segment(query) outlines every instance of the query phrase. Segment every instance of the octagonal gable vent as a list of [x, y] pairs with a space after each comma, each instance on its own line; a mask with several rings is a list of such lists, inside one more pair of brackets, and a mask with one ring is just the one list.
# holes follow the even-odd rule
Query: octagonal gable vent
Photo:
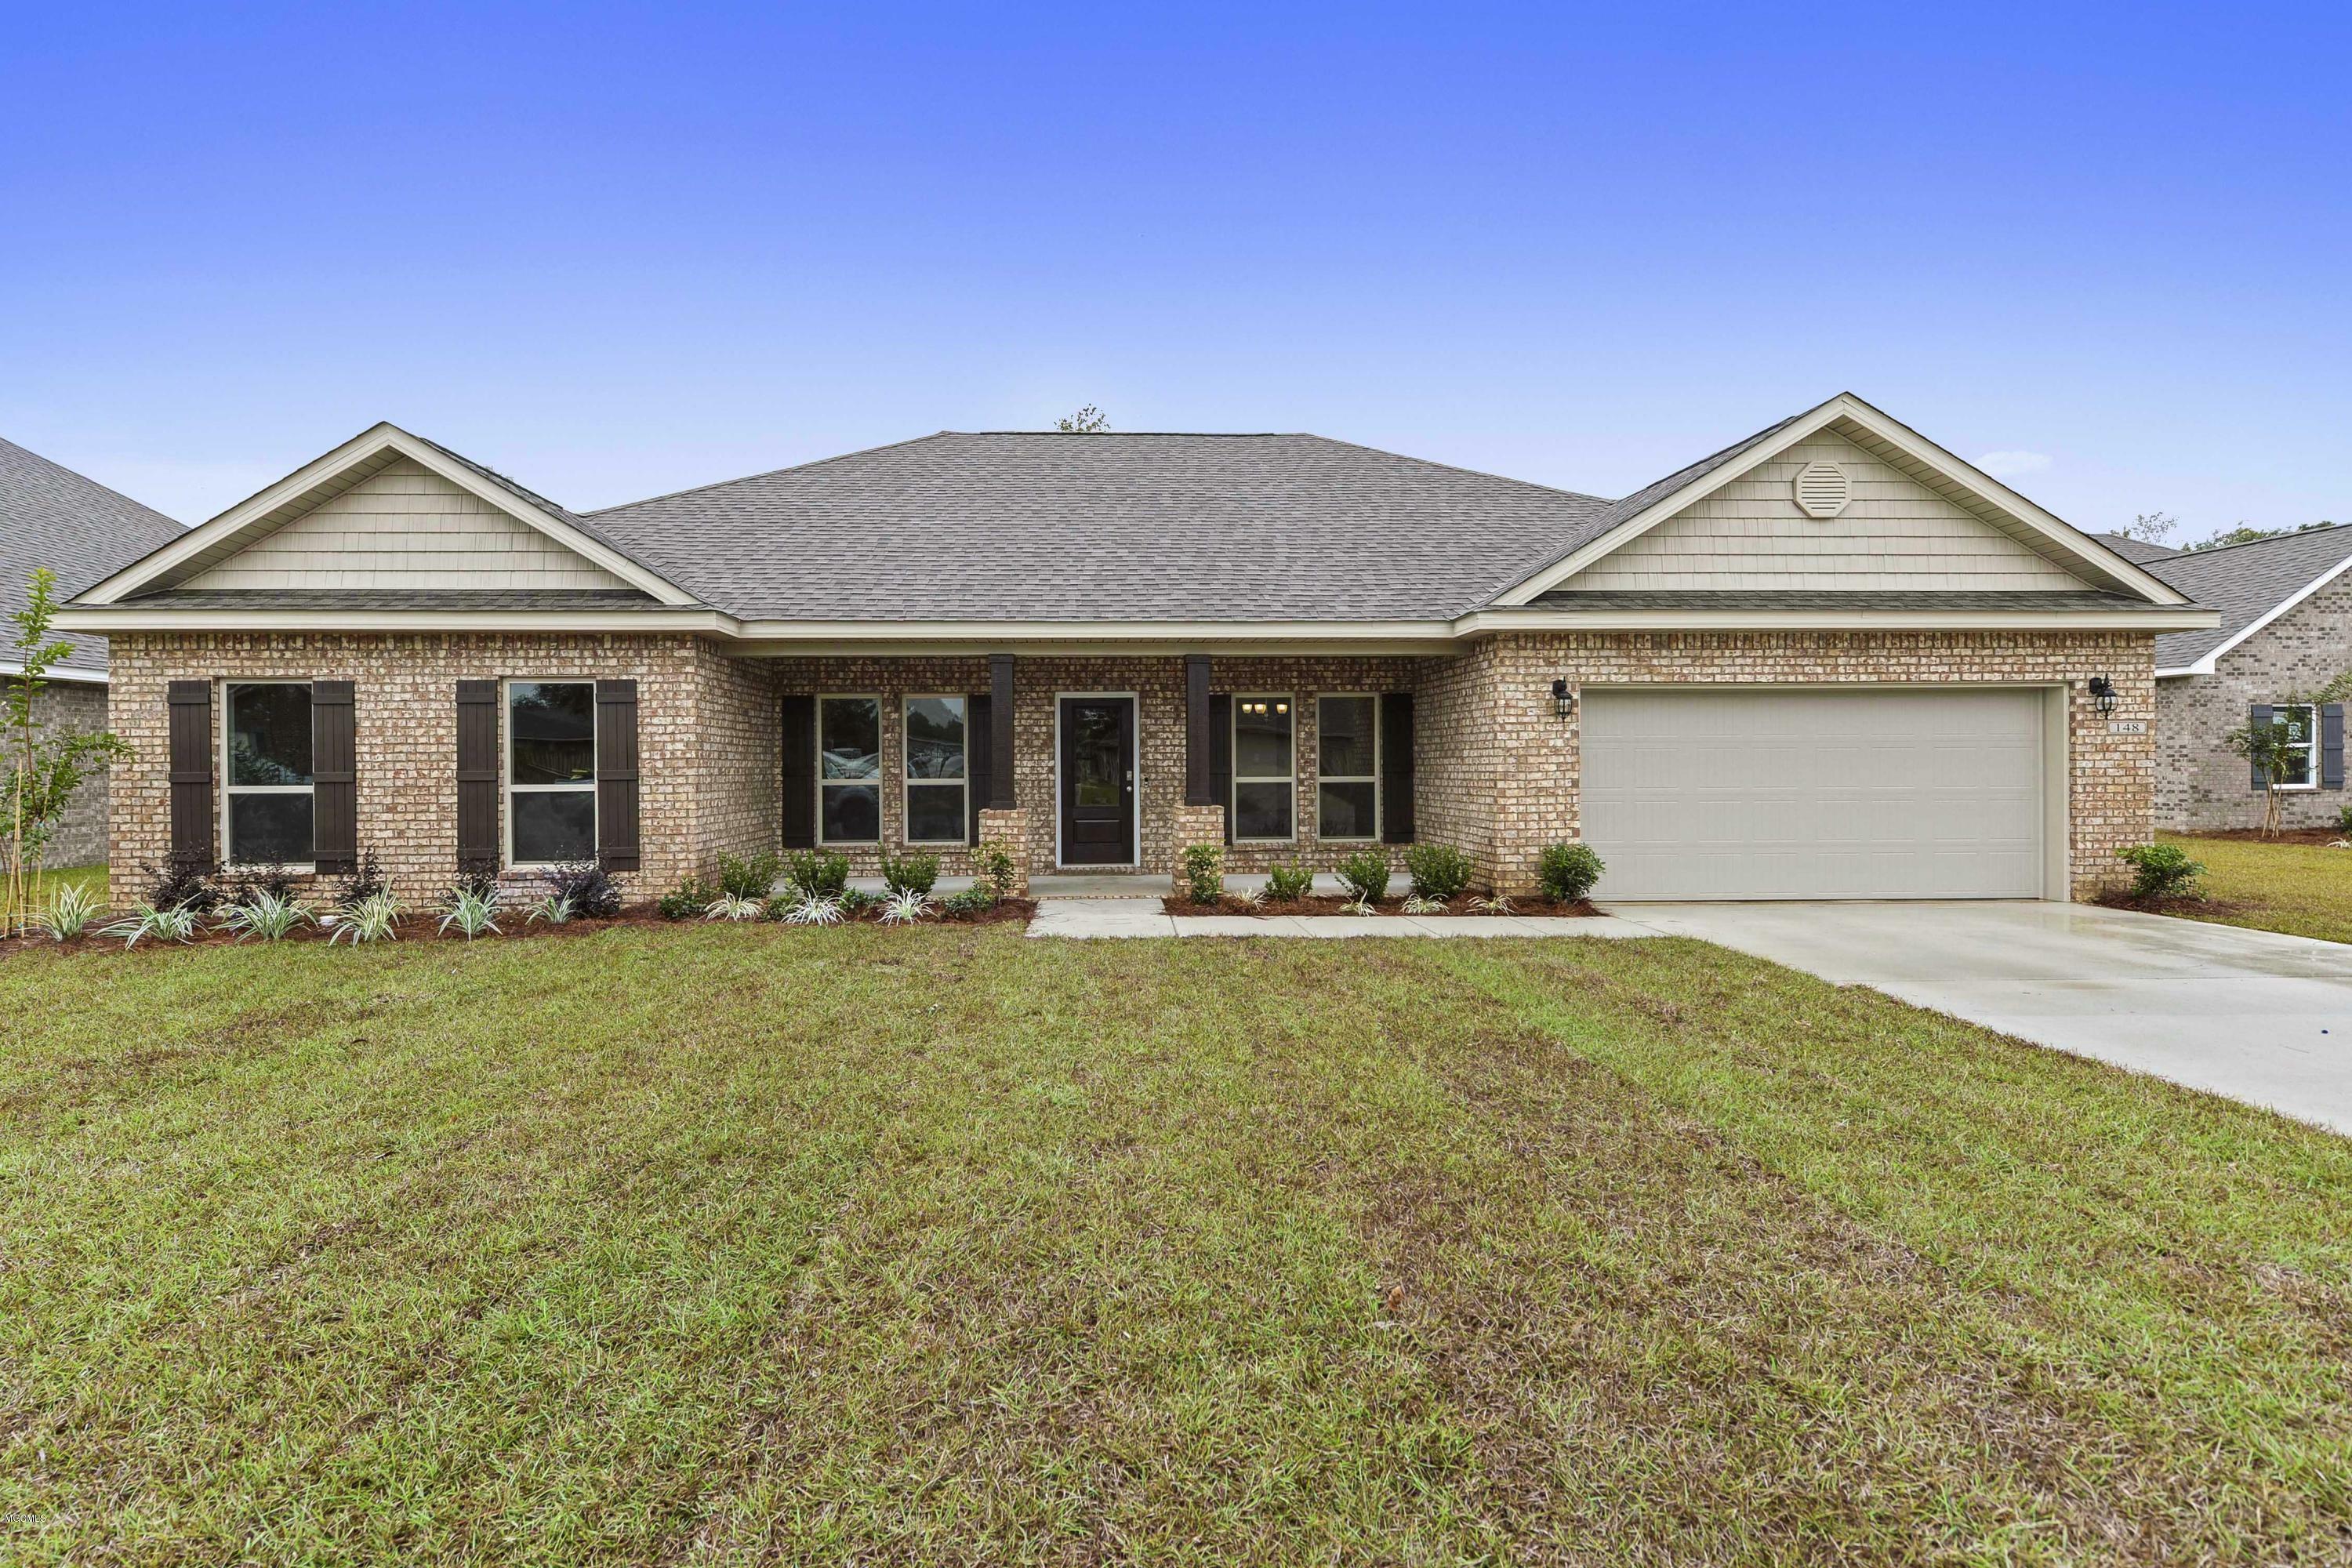
[[1807, 465], [1794, 478], [1794, 488], [1796, 502], [1810, 516], [1818, 519], [1834, 518], [1845, 508], [1850, 499], [1850, 483], [1846, 472], [1835, 463], [1818, 461]]

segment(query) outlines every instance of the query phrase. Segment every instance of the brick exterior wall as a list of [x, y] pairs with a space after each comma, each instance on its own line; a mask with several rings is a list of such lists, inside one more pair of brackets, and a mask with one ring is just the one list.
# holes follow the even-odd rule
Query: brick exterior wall
[[[2264, 805], [2246, 762], [2228, 750], [2223, 737], [2249, 722], [2251, 707], [2315, 690], [2352, 668], [2352, 578], [2340, 578], [2217, 660], [2215, 675], [2169, 679], [2158, 684], [2158, 725], [2160, 760], [2157, 793], [2158, 821], [2168, 827], [2194, 831], [2260, 826]], [[2352, 793], [2322, 789], [2280, 792], [2281, 821], [2287, 826], [2333, 827]]]
[[[52, 868], [101, 864], [107, 858], [108, 778], [102, 768], [74, 793], [44, 852], [43, 863]], [[36, 727], [47, 735], [88, 733], [105, 729], [108, 722], [108, 688], [99, 683], [51, 681], [34, 699], [33, 714]]]

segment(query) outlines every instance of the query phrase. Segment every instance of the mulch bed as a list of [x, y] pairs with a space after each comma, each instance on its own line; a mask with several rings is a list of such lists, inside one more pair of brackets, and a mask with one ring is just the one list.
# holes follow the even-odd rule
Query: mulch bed
[[[672, 922], [662, 918], [652, 904], [628, 907], [613, 919], [577, 918], [562, 924], [525, 923], [526, 910], [509, 907], [500, 910], [500, 933], [472, 939], [483, 944], [514, 940], [585, 936], [617, 928], [730, 923], [695, 919]], [[23, 950], [125, 952], [121, 938], [87, 934], [61, 944], [36, 933], [0, 939], [0, 959]], [[1035, 910], [1034, 900], [1007, 898], [987, 910], [963, 915], [949, 914], [935, 909], [922, 924], [977, 925], [1029, 921]], [[457, 931], [441, 931], [439, 911], [405, 915], [398, 923], [398, 942], [467, 942]], [[190, 942], [170, 942], [142, 937], [133, 952], [238, 944], [235, 933], [215, 930], [208, 921]], [[331, 941], [331, 930], [314, 923], [299, 927], [279, 940], [281, 943], [315, 943]], [[845, 919], [843, 923], [882, 923], [879, 906]], [[110, 914], [92, 920], [92, 932], [118, 917]], [[276, 945], [249, 937], [244, 946]]]
[[2265, 836], [2255, 828], [2208, 830], [2184, 836], [2189, 837], [2280, 844], [2292, 844], [2325, 847], [2352, 836], [2336, 827], [2306, 827], [2303, 828], [2284, 828], [2274, 835]]
[[2147, 900], [2136, 899], [2127, 889], [2110, 889], [2095, 895], [2093, 901], [2102, 907], [2140, 912], [2175, 916], [2229, 916], [2253, 912], [2258, 907], [2212, 899], [2176, 896]]
[[[1227, 895], [1213, 907], [1196, 903], [1188, 897], [1172, 893], [1162, 897], [1163, 908], [1170, 915], [1191, 916], [1215, 914], [1251, 916], [1345, 916], [1354, 912], [1345, 907], [1349, 900], [1338, 896], [1315, 896], [1297, 900], [1267, 900], [1253, 903], [1236, 896]], [[1587, 900], [1563, 903], [1541, 899], [1514, 900], [1508, 911], [1511, 916], [1598, 917], [1603, 913]], [[1473, 907], [1472, 897], [1465, 895], [1448, 901], [1444, 914], [1492, 918], [1497, 912]], [[1384, 916], [1403, 915], [1402, 897], [1383, 900], [1374, 906], [1374, 913]]]

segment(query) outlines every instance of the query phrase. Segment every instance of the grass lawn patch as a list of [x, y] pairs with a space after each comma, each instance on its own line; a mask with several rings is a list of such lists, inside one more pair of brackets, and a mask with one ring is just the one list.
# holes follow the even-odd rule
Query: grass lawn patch
[[2188, 918], [2340, 942], [2352, 942], [2352, 849], [2331, 849], [2323, 843], [2265, 841], [2253, 837], [2162, 835], [2165, 840], [2179, 843], [2208, 868], [2202, 889], [2213, 907], [2206, 910], [2188, 901], [2167, 907], [2166, 912]]
[[1692, 942], [1045, 942], [1001, 928], [693, 927], [618, 927], [574, 942], [16, 954], [0, 973], [0, 1554], [13, 1562], [919, 1563], [2156, 1562], [2340, 1557], [2352, 1532], [2352, 1142]]

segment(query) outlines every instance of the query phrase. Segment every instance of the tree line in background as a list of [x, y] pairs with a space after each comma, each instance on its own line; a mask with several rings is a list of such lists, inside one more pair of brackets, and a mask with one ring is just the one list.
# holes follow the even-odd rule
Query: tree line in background
[[[2323, 520], [2315, 522], [2263, 530], [2243, 522], [2204, 540], [2189, 542], [2179, 548], [2191, 553], [2336, 526], [2332, 521]], [[2166, 545], [2179, 525], [2178, 518], [2161, 511], [2137, 515], [2133, 522], [2113, 531], [2118, 535], [2155, 545]]]

